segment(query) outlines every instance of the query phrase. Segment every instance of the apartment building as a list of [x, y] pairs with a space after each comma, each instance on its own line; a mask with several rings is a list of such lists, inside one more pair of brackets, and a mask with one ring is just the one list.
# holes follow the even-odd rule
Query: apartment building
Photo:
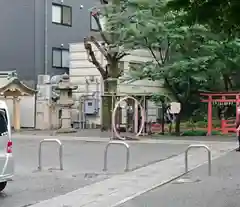
[[53, 75], [62, 74], [65, 72], [69, 73], [69, 43], [82, 42], [84, 37], [87, 36], [90, 30], [90, 13], [89, 8], [95, 6], [98, 1], [96, 0], [0, 0], [0, 71], [8, 71], [16, 70], [19, 77], [21, 79], [36, 85], [37, 76], [40, 74], [46, 74]]

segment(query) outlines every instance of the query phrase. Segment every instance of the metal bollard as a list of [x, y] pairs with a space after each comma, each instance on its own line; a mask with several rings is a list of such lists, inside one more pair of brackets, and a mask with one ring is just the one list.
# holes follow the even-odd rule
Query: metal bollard
[[207, 150], [208, 154], [208, 173], [210, 177], [211, 175], [211, 151], [208, 146], [204, 145], [192, 145], [188, 146], [188, 147], [185, 152], [185, 173], [189, 172], [188, 171], [188, 153], [191, 148], [205, 148]]
[[38, 169], [41, 170], [42, 170], [42, 144], [45, 142], [53, 142], [58, 143], [59, 147], [59, 158], [60, 166], [60, 170], [63, 170], [63, 147], [61, 141], [57, 139], [45, 139], [41, 141], [40, 140], [38, 155]]
[[107, 145], [105, 149], [104, 156], [104, 166], [103, 171], [107, 171], [107, 158], [108, 150], [110, 145], [123, 145], [126, 149], [126, 164], [125, 171], [129, 171], [129, 167], [130, 153], [130, 149], [129, 145], [125, 142], [121, 141], [110, 141]]

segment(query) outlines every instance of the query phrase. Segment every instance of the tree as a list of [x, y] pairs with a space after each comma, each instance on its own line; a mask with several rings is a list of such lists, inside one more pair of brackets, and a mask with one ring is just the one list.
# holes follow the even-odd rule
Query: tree
[[[104, 0], [105, 1], [99, 0], [104, 5], [99, 8], [93, 8], [91, 13], [98, 27], [101, 38], [101, 42], [97, 40], [94, 36], [86, 37], [84, 40], [84, 45], [88, 55], [89, 61], [94, 64], [100, 73], [102, 77], [104, 84], [104, 95], [102, 101], [102, 107], [101, 111], [102, 117], [102, 130], [108, 130], [111, 126], [111, 111], [113, 103], [112, 102], [113, 99], [108, 95], [112, 94], [116, 94], [117, 88], [117, 82], [122, 72], [119, 67], [119, 61], [127, 54], [123, 48], [121, 39], [122, 37], [122, 33], [118, 33], [116, 28], [118, 28], [120, 24], [112, 24], [112, 19], [116, 18], [112, 15], [116, 12], [121, 12], [119, 5], [119, 0], [114, 0], [112, 5], [107, 6], [108, 1]], [[95, 46], [101, 53], [104, 57], [106, 61], [106, 65], [102, 65], [97, 58], [92, 47]], [[104, 29], [101, 23], [101, 18], [105, 18], [105, 24]]]
[[235, 34], [239, 34], [240, 24], [239, 14], [240, 6], [240, 1], [234, 0], [178, 0], [170, 0], [168, 3], [169, 8], [177, 10], [182, 10], [186, 11], [185, 16], [188, 23], [195, 24], [196, 22], [210, 25], [214, 30], [222, 32], [223, 30], [231, 36]]
[[207, 24], [210, 26], [211, 30], [218, 33], [212, 48], [214, 51], [215, 57], [214, 67], [221, 68], [221, 74], [223, 78], [224, 82], [224, 89], [228, 91], [230, 89], [235, 89], [240, 88], [237, 79], [239, 79], [239, 74], [238, 70], [239, 66], [239, 40], [238, 38], [240, 30], [240, 20], [238, 16], [239, 11], [240, 7], [240, 1], [230, 0], [207, 0], [209, 1], [201, 0], [196, 1], [186, 0], [171, 0], [167, 2], [168, 9], [173, 9], [179, 11], [185, 11], [184, 20], [190, 25], [197, 23], [203, 24]]
[[239, 79], [240, 54], [240, 40], [236, 38], [230, 40], [221, 35], [218, 35], [216, 39], [213, 41], [212, 39], [212, 44], [210, 48], [208, 48], [212, 50], [214, 57], [211, 67], [216, 68], [219, 72], [221, 76], [222, 82], [223, 87], [218, 87], [218, 89], [227, 91], [229, 90], [233, 90], [240, 89], [240, 85], [236, 78]]
[[[222, 74], [225, 68], [219, 66], [221, 62], [220, 53], [218, 54], [218, 49], [221, 45], [218, 40], [218, 36], [212, 32], [208, 25], [194, 24], [189, 26], [183, 19], [187, 13], [183, 11], [178, 12], [174, 11], [169, 11], [164, 0], [129, 0], [120, 6], [126, 8], [120, 13], [114, 15], [119, 17], [114, 19], [116, 24], [122, 23], [121, 28], [118, 28], [118, 33], [124, 32], [125, 35], [123, 40], [125, 48], [130, 49], [136, 49], [141, 48], [149, 51], [154, 61], [143, 63], [142, 68], [138, 68], [138, 71], [131, 74], [134, 79], [164, 80], [164, 85], [171, 93], [175, 100], [181, 103], [182, 108], [179, 114], [176, 118], [176, 126], [175, 130], [178, 135], [180, 132], [180, 120], [183, 113], [187, 110], [189, 101], [198, 94], [199, 90], [209, 88], [209, 83], [216, 81], [216, 73]], [[219, 67], [216, 66], [218, 60]]]

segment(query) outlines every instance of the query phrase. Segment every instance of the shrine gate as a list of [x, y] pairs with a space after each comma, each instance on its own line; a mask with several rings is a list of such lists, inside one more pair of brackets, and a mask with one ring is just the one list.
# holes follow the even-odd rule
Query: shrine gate
[[236, 121], [238, 121], [240, 112], [240, 92], [222, 92], [216, 93], [212, 92], [206, 93], [200, 93], [200, 95], [204, 97], [202, 101], [201, 99], [201, 102], [208, 103], [208, 120], [207, 135], [211, 135], [212, 133], [213, 128], [212, 123], [212, 107], [214, 103], [219, 103], [225, 105], [236, 103], [236, 118], [233, 120], [226, 120], [223, 118], [222, 117], [221, 124], [221, 128], [219, 129], [223, 134], [227, 134], [230, 132], [236, 132]]

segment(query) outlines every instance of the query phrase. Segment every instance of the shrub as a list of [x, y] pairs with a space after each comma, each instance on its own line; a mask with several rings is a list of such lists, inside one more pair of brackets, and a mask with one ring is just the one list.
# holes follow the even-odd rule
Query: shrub
[[196, 127], [203, 128], [207, 128], [208, 123], [205, 121], [197, 121], [195, 124]]
[[212, 131], [212, 135], [221, 135], [223, 134], [219, 131]]
[[212, 125], [215, 129], [216, 128], [221, 126], [221, 120], [214, 120], [212, 121]]
[[[205, 136], [207, 135], [207, 131], [205, 130], [187, 130], [189, 131], [185, 131], [180, 135], [185, 136]], [[217, 131], [212, 131], [212, 135], [221, 135], [221, 132]]]
[[206, 136], [206, 131], [200, 130], [187, 130], [189, 131], [185, 131], [180, 135], [185, 136]]

